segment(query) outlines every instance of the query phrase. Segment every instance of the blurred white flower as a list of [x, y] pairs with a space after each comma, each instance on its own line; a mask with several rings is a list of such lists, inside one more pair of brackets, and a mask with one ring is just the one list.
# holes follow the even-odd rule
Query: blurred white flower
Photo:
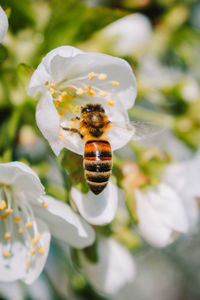
[[[138, 227], [141, 234], [151, 245], [158, 247], [165, 247], [175, 240], [179, 233], [187, 233], [194, 230], [198, 217], [198, 209], [195, 197], [200, 196], [200, 186], [197, 179], [198, 177], [197, 173], [200, 166], [200, 162], [196, 158], [188, 162], [172, 164], [168, 166], [159, 185], [155, 187], [150, 187], [143, 191], [137, 189], [135, 193], [136, 198], [137, 212], [139, 222]], [[197, 165], [198, 162], [199, 168]]]
[[48, 254], [51, 234], [77, 248], [82, 248], [90, 244], [94, 241], [94, 231], [88, 224], [72, 211], [72, 209], [66, 204], [56, 200], [49, 196], [44, 195], [44, 189], [37, 175], [27, 166], [20, 162], [13, 162], [9, 163], [0, 164], [0, 218], [1, 222], [0, 241], [0, 281], [12, 281], [20, 279], [29, 284], [33, 282], [39, 276], [43, 269]]
[[112, 238], [107, 239], [103, 238], [99, 238], [97, 248], [98, 262], [94, 263], [90, 262], [86, 257], [83, 252], [80, 252], [80, 260], [83, 270], [83, 271], [91, 285], [99, 292], [106, 294], [115, 294], [124, 286], [129, 282], [133, 281], [135, 277], [136, 269], [135, 263], [133, 258], [127, 249]]
[[101, 39], [102, 43], [109, 43], [112, 52], [116, 55], [123, 56], [130, 55], [136, 53], [136, 54], [140, 51], [144, 49], [152, 35], [152, 27], [150, 22], [148, 18], [144, 15], [139, 13], [135, 13], [124, 17], [110, 24], [106, 27], [98, 34]]
[[118, 204], [118, 187], [110, 182], [107, 186], [103, 192], [98, 195], [95, 195], [90, 191], [86, 194], [81, 193], [78, 189], [72, 188], [71, 192], [71, 196], [79, 211], [81, 215], [85, 220], [91, 224], [96, 225], [104, 225], [110, 223], [114, 218], [117, 210]]
[[[71, 127], [70, 124], [72, 118], [80, 115], [80, 107], [85, 104], [101, 104], [104, 108], [109, 120], [126, 123], [129, 122], [127, 110], [133, 106], [136, 95], [136, 81], [129, 64], [124, 60], [103, 54], [99, 53], [86, 53], [70, 46], [63, 46], [53, 50], [46, 55], [32, 76], [28, 92], [29, 96], [33, 96], [40, 92], [40, 98], [36, 112], [36, 118], [38, 126], [45, 137], [49, 142], [56, 155], [64, 148], [68, 149], [79, 154], [83, 154], [83, 143], [78, 134], [72, 134], [61, 127]], [[126, 135], [122, 135], [120, 129], [113, 127], [109, 131], [107, 135], [111, 143], [112, 150], [118, 149], [127, 143], [132, 136], [132, 132]]]
[[0, 5], [0, 42], [2, 41], [8, 29], [8, 20], [6, 15], [4, 11], [1, 7]]

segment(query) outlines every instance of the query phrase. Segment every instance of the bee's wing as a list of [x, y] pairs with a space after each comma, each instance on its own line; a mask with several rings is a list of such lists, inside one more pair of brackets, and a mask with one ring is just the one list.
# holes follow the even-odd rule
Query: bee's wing
[[112, 126], [117, 127], [130, 133], [132, 132], [133, 136], [132, 139], [136, 141], [139, 140], [146, 138], [148, 138], [158, 134], [162, 132], [164, 129], [157, 125], [153, 123], [144, 121], [140, 121], [136, 120], [138, 121], [131, 121], [128, 123], [112, 123]]

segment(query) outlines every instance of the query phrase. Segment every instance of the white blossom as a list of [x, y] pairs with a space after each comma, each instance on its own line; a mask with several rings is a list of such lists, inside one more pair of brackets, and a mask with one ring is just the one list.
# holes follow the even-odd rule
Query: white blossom
[[86, 194], [81, 193], [78, 189], [72, 188], [71, 192], [71, 196], [79, 211], [81, 215], [85, 220], [91, 224], [96, 225], [105, 225], [111, 222], [114, 218], [117, 210], [118, 204], [118, 187], [110, 182], [107, 186], [103, 192], [98, 195], [95, 195], [90, 191]]
[[4, 37], [7, 32], [8, 28], [8, 20], [6, 14], [2, 8], [1, 7], [0, 5], [0, 42], [2, 41]]
[[138, 52], [143, 50], [149, 41], [152, 35], [152, 27], [150, 22], [148, 18], [144, 15], [139, 13], [135, 13], [124, 17], [110, 24], [103, 29], [98, 35], [101, 40], [102, 44], [106, 43], [110, 46], [111, 50], [115, 55], [124, 56], [133, 54], [137, 54]]
[[147, 190], [142, 191], [137, 189], [135, 193], [136, 198], [137, 212], [139, 222], [138, 227], [141, 234], [148, 242], [154, 246], [161, 247], [165, 247], [175, 240], [179, 233], [188, 233], [194, 230], [197, 223], [198, 215], [198, 209], [195, 197], [200, 196], [200, 189], [198, 179], [197, 170], [197, 161], [200, 166], [200, 162], [196, 159], [186, 162], [173, 164], [169, 165], [163, 175], [161, 183], [155, 187], [148, 187]]
[[86, 257], [84, 253], [80, 252], [80, 260], [83, 270], [83, 271], [91, 285], [99, 292], [106, 294], [113, 294], [117, 293], [120, 289], [135, 278], [136, 268], [133, 258], [127, 249], [112, 238], [107, 239], [103, 238], [99, 238], [97, 248], [97, 253], [98, 259], [97, 263], [90, 262]]
[[[110, 122], [116, 122], [125, 123], [129, 122], [127, 110], [133, 106], [136, 95], [136, 81], [131, 69], [127, 62], [119, 58], [114, 57], [99, 53], [86, 53], [70, 46], [62, 46], [53, 50], [46, 55], [34, 73], [31, 79], [28, 91], [29, 96], [33, 96], [40, 92], [40, 97], [36, 112], [36, 118], [38, 126], [45, 137], [49, 142], [56, 156], [64, 147], [79, 154], [83, 154], [84, 143], [78, 134], [73, 134], [61, 128], [63, 127], [71, 127], [73, 117], [80, 116], [80, 107], [85, 104], [97, 103], [103, 106]], [[122, 134], [120, 129], [113, 126], [109, 131], [107, 135], [111, 144], [112, 150], [118, 149], [126, 144], [131, 138], [133, 133], [131, 132], [124, 134], [124, 129]]]
[[44, 188], [38, 177], [32, 169], [20, 162], [12, 162], [8, 163], [0, 164], [0, 220], [1, 224], [0, 237], [0, 281], [12, 281], [20, 279], [29, 284], [33, 282], [40, 274], [43, 269], [48, 254], [51, 234], [72, 246], [78, 248], [82, 248], [94, 242], [94, 231], [89, 225], [76, 214], [72, 210], [68, 205], [44, 194]]

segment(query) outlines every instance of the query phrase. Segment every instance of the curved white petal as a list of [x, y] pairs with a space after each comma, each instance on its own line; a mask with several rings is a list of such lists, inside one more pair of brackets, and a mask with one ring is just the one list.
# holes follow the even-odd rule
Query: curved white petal
[[153, 245], [156, 246], [161, 247], [165, 246], [173, 241], [172, 236], [173, 232], [187, 232], [189, 228], [189, 225], [185, 209], [183, 205], [182, 201], [176, 192], [169, 186], [166, 184], [162, 183], [154, 188], [150, 188], [144, 192], [137, 190], [135, 194], [136, 195], [137, 211], [139, 222], [138, 226], [141, 233], [144, 238]]
[[0, 286], [0, 299], [2, 296], [2, 298], [7, 300], [11, 300], [15, 299], [16, 300], [20, 300], [25, 299], [25, 294], [22, 285], [18, 282], [7, 283], [3, 282], [3, 284], [1, 281]]
[[70, 46], [62, 46], [54, 49], [47, 54], [42, 60], [42, 61], [37, 68], [33, 74], [29, 85], [28, 91], [28, 95], [30, 96], [34, 96], [38, 91], [42, 92], [44, 90], [45, 82], [48, 81], [54, 80], [54, 76], [53, 78], [52, 75], [50, 68], [50, 64], [54, 57], [57, 56], [61, 56], [66, 58], [75, 56], [78, 54], [82, 53], [82, 51], [74, 47]]
[[14, 161], [15, 162], [4, 163], [0, 164], [0, 182], [3, 183], [14, 186], [15, 187], [20, 187], [23, 191], [28, 199], [35, 199], [44, 193], [44, 188], [39, 179], [39, 178], [35, 172], [29, 167], [23, 163], [22, 162]]
[[8, 29], [8, 20], [6, 15], [4, 11], [1, 7], [0, 5], [0, 42], [2, 41]]
[[117, 210], [118, 202], [118, 187], [110, 182], [106, 188], [98, 195], [94, 195], [91, 191], [86, 194], [81, 193], [78, 189], [74, 188], [72, 188], [71, 192], [71, 196], [83, 218], [93, 225], [104, 225], [109, 223], [113, 220]]
[[12, 257], [4, 257], [2, 252], [6, 249], [2, 242], [0, 245], [0, 281], [10, 282], [15, 280], [20, 279], [28, 283], [32, 283], [40, 274], [44, 266], [48, 254], [50, 239], [50, 234], [46, 226], [43, 222], [39, 221], [37, 223], [39, 230], [41, 234], [41, 241], [45, 247], [45, 254], [36, 253], [32, 263], [28, 269], [25, 262], [28, 254], [28, 250], [25, 246], [23, 242], [19, 239], [13, 237], [11, 249]]
[[79, 254], [82, 267], [85, 274], [88, 280], [92, 285], [95, 288], [99, 291], [106, 294], [112, 294], [116, 293], [126, 284], [134, 279], [136, 271], [136, 267], [133, 258], [126, 248], [118, 243], [113, 239], [108, 239], [100, 238], [98, 242], [98, 262], [96, 263], [89, 262], [88, 260], [82, 252]]
[[70, 206], [49, 196], [43, 196], [39, 199], [44, 202], [49, 206], [46, 208], [35, 206], [34, 209], [35, 213], [43, 219], [48, 225], [53, 236], [66, 242], [72, 246], [78, 248], [83, 248], [93, 243], [95, 238], [95, 233], [91, 226], [85, 222], [82, 218], [73, 211]]

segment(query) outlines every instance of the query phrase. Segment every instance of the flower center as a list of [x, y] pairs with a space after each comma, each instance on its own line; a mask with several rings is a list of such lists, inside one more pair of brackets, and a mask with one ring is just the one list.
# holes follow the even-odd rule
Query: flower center
[[3, 256], [8, 259], [14, 254], [12, 249], [15, 241], [23, 243], [26, 249], [26, 254], [25, 263], [27, 268], [31, 266], [34, 261], [37, 254], [43, 254], [45, 251], [44, 245], [42, 244], [40, 231], [38, 231], [37, 224], [32, 208], [22, 192], [14, 192], [11, 186], [0, 185], [0, 222], [1, 224], [0, 241], [2, 245]]
[[[80, 106], [75, 105], [74, 101], [78, 97], [86, 95], [92, 97], [97, 96], [102, 97], [106, 99], [109, 106], [114, 106], [114, 100], [111, 99], [111, 93], [100, 88], [102, 87], [101, 81], [104, 81], [103, 86], [107, 85], [111, 85], [117, 87], [121, 84], [117, 81], [112, 80], [110, 81], [106, 80], [108, 76], [104, 73], [98, 74], [93, 73], [95, 72], [90, 72], [85, 76], [79, 77], [72, 79], [68, 80], [64, 80], [56, 85], [53, 81], [50, 82], [46, 81], [45, 84], [48, 88], [48, 91], [52, 94], [55, 107], [59, 110], [59, 115], [62, 116], [64, 112], [70, 110], [75, 113], [79, 113]], [[93, 85], [91, 84], [95, 79], [95, 83]]]

